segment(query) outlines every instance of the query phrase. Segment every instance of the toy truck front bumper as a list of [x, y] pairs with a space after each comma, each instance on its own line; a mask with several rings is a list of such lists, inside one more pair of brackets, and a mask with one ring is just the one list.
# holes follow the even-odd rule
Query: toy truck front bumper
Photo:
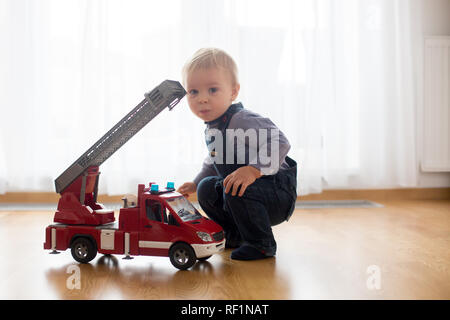
[[213, 255], [224, 250], [225, 246], [225, 239], [220, 242], [211, 243], [203, 244], [192, 244], [192, 247], [194, 250], [197, 258], [201, 258]]

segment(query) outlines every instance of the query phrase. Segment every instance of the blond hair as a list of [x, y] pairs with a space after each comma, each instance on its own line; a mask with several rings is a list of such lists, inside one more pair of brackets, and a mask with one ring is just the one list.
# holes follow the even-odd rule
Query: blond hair
[[185, 87], [187, 78], [190, 73], [199, 69], [204, 69], [221, 67], [228, 71], [229, 71], [231, 77], [232, 85], [238, 84], [238, 72], [236, 63], [230, 55], [224, 51], [220, 49], [216, 48], [203, 48], [196, 51], [192, 57], [187, 61], [182, 70], [182, 82]]

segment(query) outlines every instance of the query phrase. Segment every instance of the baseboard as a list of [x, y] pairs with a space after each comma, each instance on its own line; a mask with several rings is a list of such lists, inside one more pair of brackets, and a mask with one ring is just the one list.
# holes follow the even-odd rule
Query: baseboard
[[399, 189], [372, 189], [350, 190], [325, 190], [319, 194], [312, 194], [298, 197], [298, 200], [350, 200], [366, 200], [382, 202], [383, 201], [410, 200], [450, 200], [450, 188], [401, 188]]
[[[404, 188], [400, 189], [376, 189], [354, 190], [325, 190], [319, 194], [312, 194], [304, 196], [300, 196], [296, 199], [300, 201], [319, 200], [362, 200], [379, 201], [412, 200], [450, 200], [450, 188]], [[49, 203], [58, 202], [60, 196], [56, 193], [48, 192], [9, 192], [5, 194], [0, 194], [0, 203]], [[102, 203], [114, 203], [121, 202], [122, 195], [99, 195], [98, 200]], [[191, 195], [188, 200], [197, 201], [196, 195]]]

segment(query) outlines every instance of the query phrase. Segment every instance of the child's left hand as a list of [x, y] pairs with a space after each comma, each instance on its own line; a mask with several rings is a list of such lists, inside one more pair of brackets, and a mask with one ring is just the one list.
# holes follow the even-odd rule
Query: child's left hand
[[244, 193], [247, 187], [253, 183], [256, 179], [261, 177], [262, 175], [260, 171], [254, 167], [250, 166], [244, 166], [239, 168], [230, 174], [224, 179], [223, 184], [225, 189], [225, 193], [228, 193], [232, 188], [232, 196], [235, 196], [240, 185], [241, 186], [238, 196], [241, 197]]

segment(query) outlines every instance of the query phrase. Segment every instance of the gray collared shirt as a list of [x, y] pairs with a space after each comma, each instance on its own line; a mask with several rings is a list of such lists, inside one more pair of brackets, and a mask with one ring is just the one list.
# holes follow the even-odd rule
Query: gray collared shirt
[[[242, 109], [234, 114], [230, 120], [227, 130], [227, 134], [233, 134], [238, 129], [243, 129], [239, 132], [255, 133], [257, 137], [257, 142], [256, 146], [249, 146], [250, 139], [243, 139], [242, 142], [245, 146], [244, 152], [245, 152], [246, 165], [250, 165], [260, 170], [265, 175], [275, 174], [280, 170], [290, 168], [285, 159], [290, 149], [290, 144], [285, 136], [271, 120], [247, 109]], [[197, 185], [204, 178], [208, 176], [218, 176], [214, 167], [212, 154], [209, 153], [202, 164], [202, 168], [193, 181]], [[236, 142], [236, 139], [224, 139], [225, 148]], [[256, 149], [253, 161], [251, 161], [249, 153], [251, 153], [252, 148]], [[207, 129], [216, 129], [214, 125], [207, 125]], [[267, 163], [268, 158], [270, 158], [269, 165]], [[234, 150], [236, 151], [236, 146], [233, 145]], [[266, 135], [263, 135], [265, 130]], [[226, 159], [223, 159], [224, 163]]]

